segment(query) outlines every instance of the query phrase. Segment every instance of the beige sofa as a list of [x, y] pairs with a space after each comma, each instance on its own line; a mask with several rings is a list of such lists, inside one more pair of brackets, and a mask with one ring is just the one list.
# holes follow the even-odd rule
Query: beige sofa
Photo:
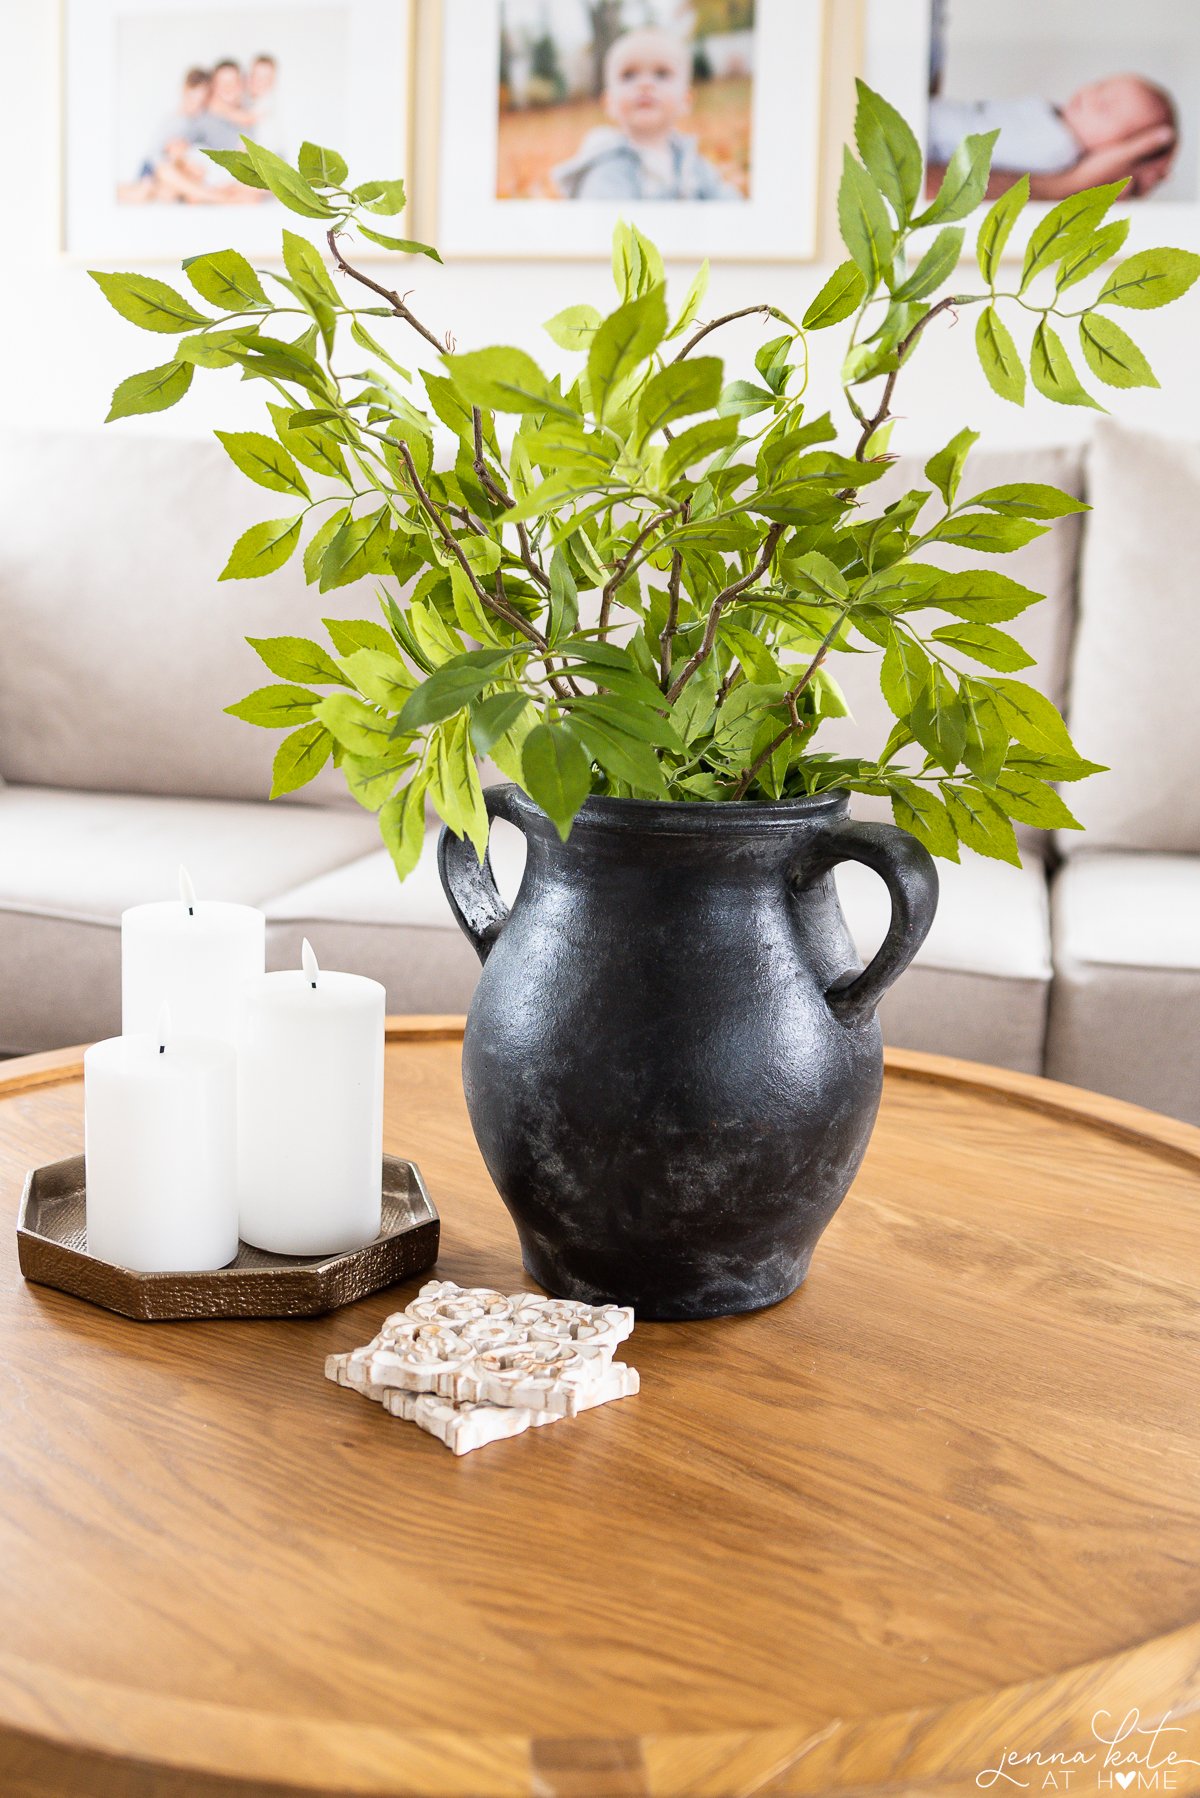
[[[243, 636], [313, 633], [320, 615], [373, 616], [370, 589], [316, 596], [293, 567], [257, 583], [216, 583], [233, 537], [270, 511], [270, 497], [244, 482], [216, 444], [117, 433], [9, 437], [0, 450], [0, 1052], [15, 1054], [97, 1037], [119, 1028], [119, 913], [131, 903], [172, 894], [183, 861], [201, 892], [264, 906], [271, 965], [293, 963], [307, 934], [324, 962], [383, 979], [392, 1011], [459, 1011], [468, 1005], [478, 965], [450, 919], [431, 854], [402, 888], [378, 842], [374, 819], [349, 800], [331, 775], [291, 802], [266, 803], [274, 738], [223, 716], [221, 707], [267, 678]], [[883, 1008], [889, 1041], [1053, 1075], [1200, 1121], [1200, 630], [1193, 616], [1190, 568], [1200, 515], [1200, 452], [1102, 425], [1087, 458], [1063, 449], [976, 456], [971, 482], [1043, 478], [1088, 494], [1096, 509], [1083, 523], [1071, 518], [1004, 565], [1051, 599], [1020, 622], [1047, 692], [1068, 705], [1080, 749], [1116, 771], [1067, 794], [1089, 831], [1046, 844], [1027, 831], [1024, 870], [972, 857], [943, 870], [943, 903], [925, 948]], [[882, 886], [863, 868], [838, 874], [845, 910], [864, 953], [883, 935], [887, 902]], [[851, 667], [855, 719], [836, 726], [836, 741], [876, 748], [887, 732], [871, 656]], [[501, 885], [519, 885], [522, 845], [498, 825], [493, 848]]]

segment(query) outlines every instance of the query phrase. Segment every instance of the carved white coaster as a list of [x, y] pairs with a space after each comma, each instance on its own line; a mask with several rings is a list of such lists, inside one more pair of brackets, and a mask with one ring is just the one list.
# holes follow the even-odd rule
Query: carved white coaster
[[487, 1288], [462, 1289], [452, 1282], [428, 1282], [404, 1311], [388, 1317], [372, 1342], [348, 1353], [326, 1358], [326, 1377], [382, 1404], [392, 1414], [417, 1423], [459, 1454], [639, 1391], [638, 1370], [612, 1360], [616, 1346], [633, 1331], [633, 1310], [612, 1305], [594, 1306], [527, 1293], [509, 1296]]

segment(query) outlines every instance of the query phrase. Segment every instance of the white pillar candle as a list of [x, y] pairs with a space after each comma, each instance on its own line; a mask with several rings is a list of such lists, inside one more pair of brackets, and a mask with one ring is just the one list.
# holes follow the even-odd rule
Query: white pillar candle
[[233, 1044], [236, 1037], [241, 993], [247, 981], [263, 974], [265, 963], [265, 914], [247, 905], [197, 899], [185, 869], [180, 868], [180, 900], [145, 904], [126, 910], [122, 916], [122, 1027], [124, 1034], [153, 1033], [161, 1004], [168, 1002], [175, 1031], [188, 1036], [212, 1036]]
[[307, 939], [303, 946], [303, 969], [269, 973], [247, 986], [238, 1045], [240, 1234], [247, 1243], [276, 1253], [307, 1256], [350, 1251], [375, 1239], [381, 1227], [383, 1089], [385, 989], [375, 980], [320, 969]]
[[87, 1250], [92, 1256], [123, 1267], [146, 1272], [211, 1270], [229, 1264], [238, 1250], [236, 1175], [236, 1057], [232, 1046], [215, 1040], [176, 1036], [168, 1025], [165, 1005], [157, 1031], [105, 1040], [90, 1047], [84, 1056]]

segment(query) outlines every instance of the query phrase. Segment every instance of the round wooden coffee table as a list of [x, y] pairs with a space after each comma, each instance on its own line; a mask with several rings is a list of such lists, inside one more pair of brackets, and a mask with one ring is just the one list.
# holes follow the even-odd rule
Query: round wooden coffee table
[[[820, 1246], [807, 1287], [776, 1310], [721, 1323], [640, 1325], [626, 1351], [643, 1375], [641, 1396], [457, 1460], [436, 1441], [323, 1379], [325, 1353], [362, 1343], [415, 1289], [404, 1286], [317, 1321], [139, 1325], [20, 1279], [13, 1227], [23, 1171], [82, 1146], [78, 1052], [0, 1069], [0, 1191], [9, 1221], [0, 1238], [0, 1791], [7, 1798], [312, 1795], [580, 1798], [778, 1793], [1200, 1791], [1200, 1131], [1049, 1082], [911, 1054], [891, 1054], [880, 1125], [857, 1185]], [[525, 1285], [512, 1228], [478, 1161], [459, 1088], [459, 1020], [399, 1020], [390, 1030], [387, 1147], [419, 1161], [443, 1219], [442, 1277], [510, 1289]]]

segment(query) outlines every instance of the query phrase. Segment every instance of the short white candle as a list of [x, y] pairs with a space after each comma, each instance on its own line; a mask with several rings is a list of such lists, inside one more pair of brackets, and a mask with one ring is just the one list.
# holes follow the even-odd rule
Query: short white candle
[[263, 974], [265, 963], [265, 914], [248, 905], [197, 899], [185, 869], [180, 868], [180, 900], [143, 904], [127, 910], [122, 915], [122, 1027], [124, 1034], [153, 1033], [162, 1001], [169, 1003], [174, 1029], [182, 1035], [216, 1037], [232, 1044], [236, 1037], [241, 995], [247, 980]]
[[163, 1006], [159, 1028], [151, 1034], [130, 1035], [98, 1042], [84, 1056], [87, 1249], [90, 1255], [123, 1267], [146, 1272], [211, 1270], [229, 1264], [238, 1250], [236, 1175], [236, 1055], [231, 1046], [219, 1041], [173, 1035]]
[[310, 1256], [349, 1251], [373, 1241], [381, 1227], [383, 1086], [385, 989], [378, 981], [320, 969], [310, 945], [304, 941], [302, 969], [269, 973], [247, 986], [238, 1045], [240, 1234], [247, 1243], [280, 1254]]

